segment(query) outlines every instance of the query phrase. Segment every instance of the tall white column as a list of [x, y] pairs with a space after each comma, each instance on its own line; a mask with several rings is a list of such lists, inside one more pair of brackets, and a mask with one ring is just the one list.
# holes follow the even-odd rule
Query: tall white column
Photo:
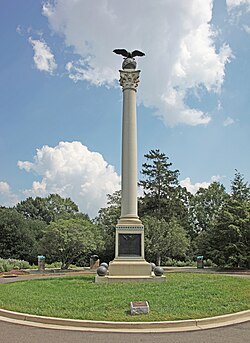
[[137, 129], [136, 106], [136, 91], [138, 86], [140, 71], [136, 70], [136, 62], [133, 56], [142, 56], [145, 54], [137, 50], [130, 53], [123, 49], [117, 49], [113, 51], [126, 57], [123, 62], [120, 72], [120, 84], [123, 90], [122, 138], [122, 193], [121, 216], [116, 227], [115, 256], [114, 260], [109, 263], [109, 273], [105, 276], [96, 275], [96, 282], [115, 282], [134, 281], [138, 282], [145, 281], [158, 281], [163, 278], [157, 278], [152, 275], [152, 268], [151, 264], [145, 261], [144, 250], [144, 228], [138, 216], [137, 195]]
[[119, 223], [140, 223], [138, 216], [137, 185], [137, 129], [136, 106], [136, 91], [138, 86], [140, 70], [123, 69], [125, 70], [120, 70], [120, 84], [123, 90], [123, 108], [122, 131], [122, 192], [121, 215]]

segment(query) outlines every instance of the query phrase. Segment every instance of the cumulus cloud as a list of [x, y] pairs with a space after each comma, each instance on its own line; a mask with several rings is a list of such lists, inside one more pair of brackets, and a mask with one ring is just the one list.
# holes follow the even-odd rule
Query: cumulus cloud
[[232, 117], [228, 117], [224, 120], [223, 124], [225, 127], [231, 125], [235, 123], [234, 119], [230, 118]]
[[101, 73], [99, 68], [90, 68], [92, 67], [86, 68], [87, 60], [90, 60], [88, 59], [80, 59], [76, 61], [71, 61], [66, 64], [66, 69], [68, 73], [69, 78], [73, 80], [75, 82], [79, 81], [84, 80], [88, 81], [97, 86], [107, 85], [111, 85], [115, 86], [115, 81], [117, 74], [114, 70], [110, 68], [106, 68]]
[[0, 206], [4, 206], [8, 207], [13, 206], [18, 202], [18, 199], [16, 195], [12, 193], [11, 188], [7, 182], [1, 181], [0, 182]]
[[29, 38], [29, 42], [32, 46], [34, 51], [34, 57], [33, 57], [35, 65], [38, 70], [48, 72], [49, 74], [53, 74], [57, 67], [54, 56], [51, 51], [47, 44], [42, 40], [35, 40], [30, 37]]
[[192, 183], [190, 178], [188, 177], [180, 182], [180, 184], [182, 187], [186, 187], [186, 188], [190, 193], [194, 194], [201, 188], [203, 188], [207, 189], [212, 182], [217, 182], [222, 178], [219, 176], [212, 176], [211, 180], [208, 182], [200, 182], [193, 184]]
[[84, 80], [96, 85], [112, 85], [119, 77], [117, 69], [121, 66], [121, 58], [111, 53], [114, 48], [138, 49], [146, 52], [146, 57], [139, 60], [139, 66], [142, 70], [141, 81], [138, 94], [138, 98], [145, 106], [155, 108], [156, 115], [162, 119], [167, 125], [173, 126], [179, 123], [183, 123], [191, 125], [208, 124], [211, 119], [209, 115], [198, 108], [190, 108], [186, 101], [189, 92], [199, 93], [199, 90], [210, 92], [219, 92], [225, 78], [225, 67], [231, 56], [231, 50], [229, 46], [224, 44], [217, 49], [215, 45], [216, 35], [211, 26], [213, 0], [194, 0], [184, 1], [167, 0], [158, 2], [141, 0], [129, 0], [125, 2], [113, 0], [105, 1], [94, 0], [90, 1], [75, 0], [75, 1], [58, 0], [54, 2], [50, 2], [43, 6], [43, 13], [48, 19], [52, 31], [63, 36], [66, 46], [71, 48], [80, 57], [76, 60], [68, 61], [66, 68], [71, 79], [75, 81]]
[[229, 10], [231, 10], [235, 8], [236, 7], [242, 6], [246, 6], [248, 12], [249, 10], [250, 12], [250, 0], [226, 0], [227, 6]]
[[78, 142], [60, 142], [56, 147], [50, 147], [46, 145], [36, 151], [33, 162], [27, 161], [18, 161], [19, 168], [40, 176], [41, 180], [33, 182], [32, 188], [24, 191], [25, 196], [39, 196], [44, 197], [51, 193], [57, 193], [63, 197], [70, 197], [79, 207], [82, 212], [88, 213], [91, 217], [95, 216], [100, 208], [106, 206], [106, 194], [111, 194], [120, 188], [120, 178], [115, 171], [113, 166], [109, 165], [104, 159], [102, 155], [96, 152], [89, 151], [87, 147]]
[[10, 187], [7, 182], [5, 182], [1, 181], [0, 184], [0, 193], [4, 194], [9, 193], [10, 189]]

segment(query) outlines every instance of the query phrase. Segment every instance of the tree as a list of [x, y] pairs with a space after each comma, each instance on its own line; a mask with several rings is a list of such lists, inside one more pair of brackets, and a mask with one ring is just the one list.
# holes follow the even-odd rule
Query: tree
[[45, 198], [37, 197], [34, 199], [30, 197], [23, 201], [22, 201], [16, 205], [16, 210], [27, 218], [34, 219], [43, 220], [48, 224], [52, 221], [54, 221], [60, 218], [68, 218], [73, 215], [79, 212], [79, 210], [76, 204], [69, 198], [64, 199], [57, 194], [51, 194]]
[[86, 254], [95, 253], [102, 248], [103, 243], [100, 232], [97, 227], [88, 220], [81, 218], [71, 218], [69, 219], [60, 219], [55, 222], [51, 222], [47, 227], [44, 236], [41, 241], [41, 252], [51, 261], [58, 261], [62, 263], [61, 269], [67, 269], [71, 263], [75, 263]]
[[185, 259], [190, 245], [190, 240], [186, 232], [183, 227], [179, 224], [179, 221], [175, 219], [177, 218], [172, 218], [168, 225], [167, 240], [168, 243], [167, 248], [167, 253], [168, 257], [179, 260]]
[[148, 215], [157, 217], [159, 219], [164, 218], [169, 221], [173, 214], [171, 204], [176, 195], [176, 187], [178, 184], [178, 179], [179, 171], [177, 170], [172, 171], [170, 168], [173, 164], [168, 162], [168, 158], [165, 154], [160, 152], [158, 148], [157, 150], [152, 150], [147, 154], [145, 155], [147, 162], [142, 165], [142, 172], [141, 172], [145, 179], [139, 181], [139, 185], [143, 187], [144, 197], [140, 199], [140, 215], [142, 216], [146, 214]]
[[112, 194], [107, 194], [107, 203], [108, 207], [102, 208], [98, 211], [98, 217], [94, 219], [97, 224], [108, 226], [111, 227], [111, 226], [115, 227], [120, 217], [121, 213], [121, 191], [119, 190], [120, 191], [116, 191]]
[[121, 191], [115, 191], [112, 195], [108, 194], [107, 196], [108, 202], [107, 200], [108, 207], [102, 208], [99, 210], [97, 218], [95, 218], [95, 222], [101, 230], [104, 243], [104, 248], [101, 253], [101, 257], [106, 261], [110, 261], [114, 258], [115, 248], [115, 229], [121, 214]]
[[250, 188], [247, 181], [246, 183], [244, 180], [244, 176], [237, 170], [236, 169], [234, 178], [231, 182], [231, 191], [232, 196], [235, 200], [244, 201], [250, 201]]
[[191, 220], [190, 222], [191, 214], [191, 204], [194, 196], [184, 187], [181, 187], [179, 184], [175, 189], [174, 195], [171, 201], [171, 211], [169, 214], [171, 218], [175, 218], [183, 228], [189, 236], [190, 236], [191, 229], [190, 231], [190, 226]]
[[40, 221], [26, 220], [23, 215], [19, 213], [14, 209], [0, 208], [0, 256], [3, 258], [9, 258], [22, 259], [31, 262], [35, 262], [37, 258], [37, 243], [42, 234], [45, 224]]
[[147, 259], [152, 261], [156, 261], [157, 266], [161, 264], [161, 260], [167, 257], [180, 259], [181, 258], [185, 258], [187, 250], [188, 250], [190, 243], [185, 231], [180, 225], [178, 221], [174, 218], [168, 223], [163, 219], [158, 219], [154, 217], [147, 216], [141, 219], [144, 225], [145, 233], [145, 254]]
[[218, 182], [212, 182], [207, 189], [201, 187], [197, 192], [192, 198], [190, 204], [190, 234], [193, 239], [200, 233], [207, 230], [214, 225], [215, 219], [222, 208], [225, 202], [228, 197], [224, 186]]
[[249, 267], [250, 261], [250, 201], [249, 197], [250, 191], [248, 184], [244, 181], [244, 177], [236, 171], [235, 177], [231, 184], [231, 195], [224, 204], [216, 219], [215, 225], [208, 230], [209, 250], [210, 257], [214, 262], [220, 266], [243, 267]]

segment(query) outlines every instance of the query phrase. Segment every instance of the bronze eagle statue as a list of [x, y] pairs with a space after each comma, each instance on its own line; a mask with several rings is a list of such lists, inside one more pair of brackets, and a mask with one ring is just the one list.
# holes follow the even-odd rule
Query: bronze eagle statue
[[145, 56], [145, 53], [142, 52], [138, 50], [135, 50], [131, 52], [129, 52], [125, 49], [116, 49], [114, 50], [113, 51], [113, 52], [119, 55], [121, 55], [125, 57], [126, 58], [133, 58], [137, 56], [141, 56], [139, 57]]

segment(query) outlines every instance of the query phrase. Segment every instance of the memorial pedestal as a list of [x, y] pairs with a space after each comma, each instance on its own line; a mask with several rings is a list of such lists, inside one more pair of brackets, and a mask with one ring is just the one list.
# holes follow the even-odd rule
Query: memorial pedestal
[[102, 276], [96, 276], [95, 282], [138, 282], [161, 281], [165, 281], [165, 277], [163, 276], [158, 277], [153, 274], [151, 264], [147, 262], [144, 257], [144, 227], [138, 219], [139, 225], [125, 225], [118, 224], [116, 228], [116, 242], [115, 259], [109, 263], [109, 268], [108, 275]]
[[140, 260], [139, 258], [135, 259], [131, 258], [123, 259], [124, 258], [120, 258], [113, 260], [109, 265], [109, 276], [125, 276], [127, 277], [132, 276], [136, 276], [151, 277], [152, 273], [152, 269], [151, 264], [147, 262], [143, 259]]

